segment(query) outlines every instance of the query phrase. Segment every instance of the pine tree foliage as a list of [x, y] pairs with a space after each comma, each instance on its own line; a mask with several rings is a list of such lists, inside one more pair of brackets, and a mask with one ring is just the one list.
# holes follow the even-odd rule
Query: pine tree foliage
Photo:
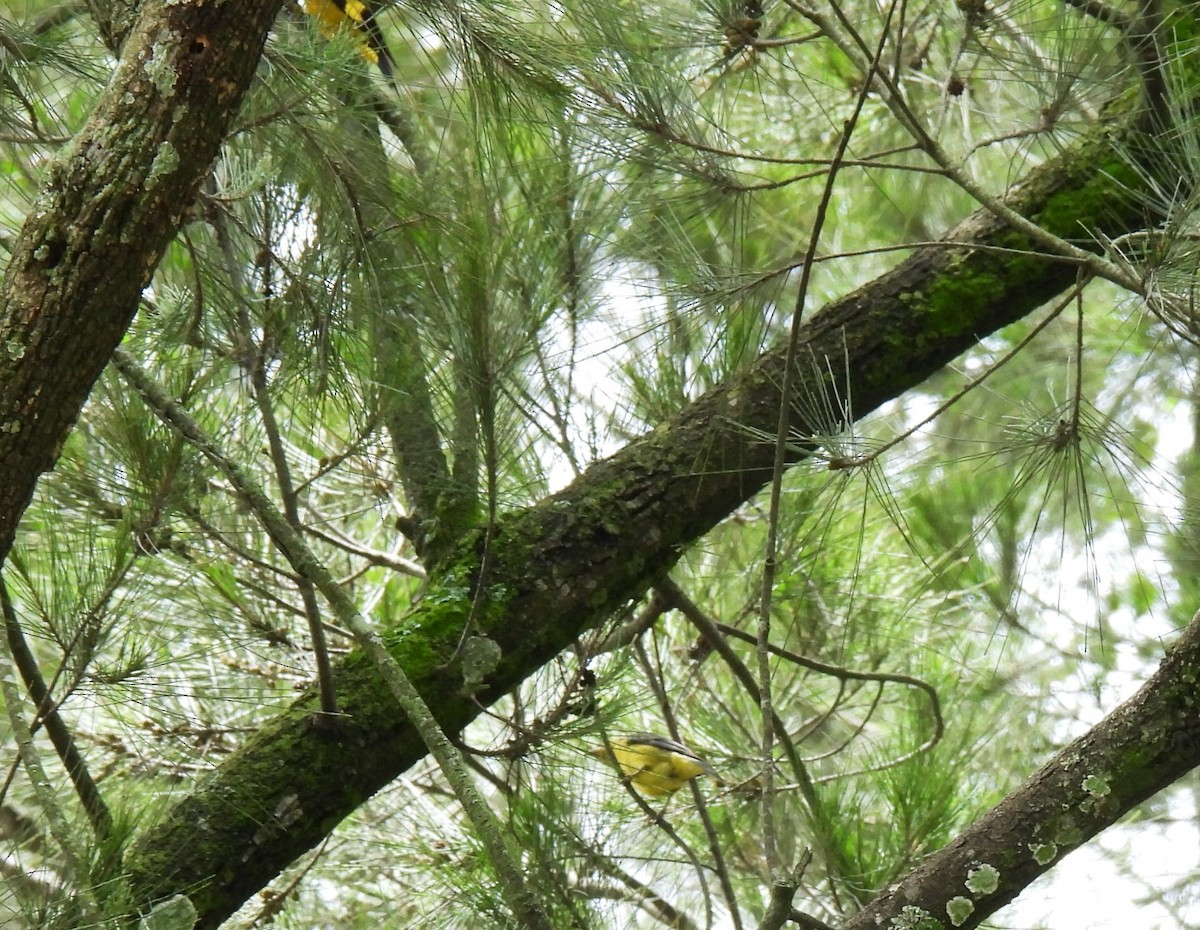
[[[282, 9], [237, 116], [142, 296], [122, 348], [282, 513], [410, 672], [422, 663], [455, 684], [441, 698], [476, 700], [470, 725], [451, 734], [550, 927], [753, 927], [771, 911], [780, 877], [792, 874], [791, 916], [802, 926], [841, 926], [947, 844], [1136, 689], [1198, 606], [1194, 428], [1196, 93], [1190, 11], [1040, 0], [807, 4], [804, 0], [456, 1], [383, 5], [376, 16], [394, 58], [391, 81], [372, 71], [352, 30], [323, 36], [294, 5]], [[0, 586], [8, 643], [0, 763], [0, 920], [15, 927], [71, 927], [149, 912], [125, 866], [150, 869], [139, 841], [179, 803], [209, 804], [230, 759], [277, 736], [321, 677], [329, 720], [362, 656], [353, 633], [230, 476], [111, 365], [99, 379], [20, 522]], [[1154, 116], [1112, 156], [1111, 183], [1145, 220], [1121, 236], [1071, 226], [1078, 285], [980, 342], [931, 378], [858, 420], [851, 352], [791, 359], [819, 387], [793, 400], [803, 433], [746, 428], [746, 440], [789, 449], [779, 508], [754, 494], [627, 596], [594, 590], [605, 619], [500, 697], [487, 688], [509, 656], [487, 635], [490, 610], [506, 596], [506, 517], [536, 506], [637, 436], [670, 429], [698, 398], [743, 373], [819, 309], [927, 249], [959, 222], [1145, 99]], [[515, 926], [501, 871], [442, 770], [426, 759], [321, 827], [322, 843], [298, 847], [269, 889], [244, 889], [236, 915], [198, 896], [200, 926]], [[0, 0], [0, 249], [7, 265], [56, 158], [94, 112], [138, 9]], [[1146, 927], [1195, 923], [1194, 861], [1180, 855], [1171, 878], [1150, 877], [1130, 849], [1194, 846], [1194, 777], [1182, 777], [1089, 847], [1138, 896]], [[715, 768], [665, 801], [644, 797], [589, 750], [637, 730], [681, 739]], [[910, 915], [910, 926], [1070, 924], [1056, 907], [1077, 893], [1051, 871], [1045, 890], [996, 915]], [[230, 814], [286, 834], [314, 797], [360, 790], [297, 772], [293, 794]], [[405, 653], [410, 611], [467, 603], [443, 655]], [[763, 751], [763, 685], [774, 715], [772, 748]], [[386, 768], [364, 744], [352, 767]], [[996, 286], [980, 274], [962, 303]], [[5, 366], [24, 351], [6, 332]], [[718, 468], [697, 449], [695, 472]], [[581, 576], [544, 584], [588, 588]]]

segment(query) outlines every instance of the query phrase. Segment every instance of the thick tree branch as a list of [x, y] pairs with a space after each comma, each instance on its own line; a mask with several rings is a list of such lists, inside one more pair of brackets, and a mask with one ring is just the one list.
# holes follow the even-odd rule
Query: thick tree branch
[[905, 926], [925, 926], [918, 922], [927, 915], [947, 926], [971, 930], [1010, 901], [1069, 852], [1115, 822], [1117, 818], [1200, 764], [1200, 617], [1198, 613], [1139, 692], [1081, 738], [1068, 746], [976, 823], [878, 897], [843, 926], [843, 930], [876, 930], [908, 916]]
[[215, 157], [257, 65], [267, 32], [283, 0], [167, 2], [147, 0], [125, 45], [123, 59], [85, 127], [47, 171], [42, 192], [16, 240], [0, 293], [0, 496], [0, 560], [7, 554], [39, 475], [51, 467], [92, 386], [134, 316], [138, 300]]
[[[492, 536], [487, 577], [480, 578], [481, 536], [465, 543], [445, 562], [418, 608], [404, 619], [377, 617], [393, 653], [450, 734], [462, 729], [484, 706], [502, 696], [672, 566], [682, 549], [761, 488], [770, 477], [785, 353], [781, 347], [703, 397], [666, 424], [591, 468], [570, 487], [535, 507], [501, 518]], [[134, 900], [145, 906], [178, 893], [190, 894], [206, 928], [220, 922], [364, 800], [425, 755], [424, 745], [388, 696], [373, 665], [359, 652], [342, 663], [335, 674], [347, 721], [338, 741], [317, 737], [303, 722], [317, 704], [309, 692], [201, 783], [135, 845], [128, 859]], [[1029, 241], [982, 212], [962, 223], [940, 247], [924, 249], [883, 277], [827, 307], [803, 328], [795, 373], [793, 462], [811, 454], [825, 437], [921, 382], [983, 337], [1030, 312], [1077, 280], [1075, 266], [1036, 255]], [[1139, 179], [1112, 154], [1117, 125], [1097, 133], [1032, 174], [1007, 203], [1057, 234], [1087, 243], [1095, 232], [1114, 237], [1141, 225], [1144, 211], [1126, 197]], [[461, 674], [449, 661], [469, 616], [477, 631], [499, 644], [503, 658], [484, 688], [466, 695]]]

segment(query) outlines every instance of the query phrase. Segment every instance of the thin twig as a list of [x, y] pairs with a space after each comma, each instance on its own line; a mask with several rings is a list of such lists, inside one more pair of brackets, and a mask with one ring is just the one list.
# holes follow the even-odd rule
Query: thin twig
[[[303, 527], [305, 532], [339, 549], [360, 557], [370, 564], [386, 568], [401, 574], [424, 580], [427, 576], [425, 569], [418, 563], [394, 553], [378, 550], [361, 544], [334, 529], [322, 530], [311, 524]], [[320, 520], [330, 527], [330, 522], [326, 520], [317, 508], [310, 506], [309, 510]]]
[[771, 762], [774, 736], [770, 657], [771, 611], [777, 564], [778, 526], [781, 509], [783, 476], [788, 464], [788, 443], [792, 406], [791, 393], [801, 336], [803, 314], [816, 253], [833, 193], [836, 177], [873, 83], [872, 78], [879, 70], [889, 26], [896, 8], [894, 3], [889, 5], [879, 43], [851, 114], [844, 124], [815, 214], [804, 260], [801, 265], [799, 286], [793, 313], [781, 388], [781, 400], [775, 439], [775, 452], [771, 485], [756, 642], [760, 693], [763, 778], [762, 785], [762, 828], [765, 858], [774, 884], [784, 883], [785, 872], [778, 860], [773, 809], [773, 768]]
[[[656, 584], [656, 590], [670, 606], [680, 611], [718, 653], [749, 695], [761, 705], [759, 685], [749, 668], [731, 647], [721, 632], [721, 625], [707, 616], [670, 577], [662, 577]], [[814, 814], [813, 821], [819, 830], [828, 820], [821, 814], [822, 805], [813, 787], [813, 782], [794, 742], [782, 719], [772, 708], [770, 720], [775, 732], [777, 744], [782, 747], [804, 799]], [[817, 839], [826, 850], [832, 849], [831, 837], [821, 835]]]
[[[940, 741], [944, 731], [944, 723], [937, 691], [930, 683], [916, 677], [899, 673], [857, 671], [806, 657], [773, 644], [769, 647], [772, 654], [809, 670], [847, 681], [863, 681], [900, 684], [918, 689], [927, 696], [934, 723], [934, 733], [917, 751], [924, 752]], [[717, 621], [712, 622], [719, 633], [751, 644], [756, 643], [756, 637], [739, 629]]]
[[[253, 395], [263, 426], [284, 513], [294, 529], [299, 531], [303, 528], [294, 485], [266, 374], [269, 331], [263, 327], [261, 341], [255, 345], [252, 334], [255, 329], [243, 302], [238, 300], [237, 316], [241, 331], [237, 356], [249, 376]], [[330, 657], [314, 585], [310, 579], [300, 576], [296, 582], [303, 604], [317, 675], [322, 714], [313, 720], [321, 727], [333, 727], [339, 712]], [[224, 218], [225, 210], [214, 210], [210, 218], [225, 259], [232, 284], [239, 297], [248, 294], [248, 288]], [[269, 280], [273, 265], [268, 257], [262, 274]], [[268, 209], [264, 222], [270, 222], [271, 213]], [[271, 241], [268, 229], [262, 241]]]
[[17, 686], [17, 679], [13, 667], [14, 659], [6, 637], [0, 637], [0, 689], [13, 738], [17, 744], [20, 760], [42, 812], [48, 820], [50, 831], [60, 848], [66, 873], [81, 911], [84, 925], [98, 925], [98, 907], [93, 890], [90, 886], [86, 850], [77, 841], [77, 833], [70, 824], [56, 796], [34, 741], [29, 724], [21, 717], [22, 696]]
[[[863, 87], [877, 89], [884, 103], [921, 149], [942, 169], [946, 176], [989, 212], [1023, 235], [1055, 255], [1065, 257], [1084, 265], [1094, 275], [1109, 281], [1135, 294], [1144, 295], [1143, 283], [1112, 262], [1076, 246], [1023, 216], [999, 198], [989, 193], [968, 173], [957, 165], [926, 130], [908, 105], [898, 86], [872, 64]], [[853, 60], [860, 63], [865, 59], [872, 60], [868, 46], [838, 3], [832, 3], [835, 18], [851, 41], [841, 38], [825, 16], [795, 0], [783, 1], [825, 30], [838, 47]]]
[[113, 821], [104, 799], [90, 773], [73, 735], [60, 714], [23, 631], [3, 577], [0, 575], [0, 608], [2, 608], [10, 652], [36, 708], [32, 730], [36, 730], [39, 722], [44, 726], [75, 788], [77, 794], [97, 836], [106, 837], [112, 834]]
[[394, 697], [438, 764], [475, 829], [497, 875], [504, 898], [518, 920], [531, 930], [552, 930], [552, 926], [537, 897], [519, 869], [515, 850], [510, 849], [494, 813], [476, 788], [460, 754], [437, 724], [429, 706], [384, 644], [372, 625], [362, 616], [354, 602], [269, 497], [241, 466], [229, 459], [214, 439], [153, 380], [125, 349], [117, 348], [113, 355], [113, 364], [137, 391], [152, 411], [175, 429], [220, 470], [249, 508], [254, 512], [270, 536], [298, 574], [311, 580], [378, 668]]
[[[731, 919], [736, 930], [741, 930], [742, 926], [740, 910], [737, 899], [721, 849], [721, 844], [706, 801], [695, 780], [691, 780], [688, 784], [706, 835], [714, 866]], [[638, 638], [633, 645], [664, 718], [670, 737], [679, 743], [683, 741], [672, 707], [662, 683], [660, 661], [652, 664], [643, 643], [643, 638]], [[712, 924], [711, 905], [706, 896], [707, 926]]]

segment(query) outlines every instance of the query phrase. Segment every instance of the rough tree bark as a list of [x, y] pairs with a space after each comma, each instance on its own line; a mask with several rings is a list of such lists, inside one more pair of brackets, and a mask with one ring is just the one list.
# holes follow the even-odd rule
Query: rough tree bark
[[127, 41], [119, 66], [86, 125], [48, 169], [40, 195], [17, 238], [0, 293], [0, 493], [0, 561], [8, 555], [19, 519], [32, 497], [38, 476], [53, 466], [61, 445], [95, 382], [132, 321], [141, 295], [216, 157], [259, 61], [269, 28], [283, 0], [175, 3], [147, 0]]

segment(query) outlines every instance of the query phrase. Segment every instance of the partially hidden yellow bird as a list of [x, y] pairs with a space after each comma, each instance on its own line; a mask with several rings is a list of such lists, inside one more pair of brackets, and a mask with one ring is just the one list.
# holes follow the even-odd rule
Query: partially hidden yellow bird
[[351, 28], [358, 39], [360, 55], [377, 66], [382, 74], [391, 81], [393, 72], [391, 56], [383, 36], [374, 17], [374, 9], [364, 0], [303, 0], [304, 11], [313, 18], [322, 32], [328, 36], [343, 28]]
[[689, 781], [701, 775], [708, 775], [720, 782], [709, 763], [683, 744], [668, 738], [645, 732], [636, 732], [625, 736], [609, 738], [606, 743], [593, 749], [591, 753], [616, 768], [643, 794], [659, 797], [669, 797]]

